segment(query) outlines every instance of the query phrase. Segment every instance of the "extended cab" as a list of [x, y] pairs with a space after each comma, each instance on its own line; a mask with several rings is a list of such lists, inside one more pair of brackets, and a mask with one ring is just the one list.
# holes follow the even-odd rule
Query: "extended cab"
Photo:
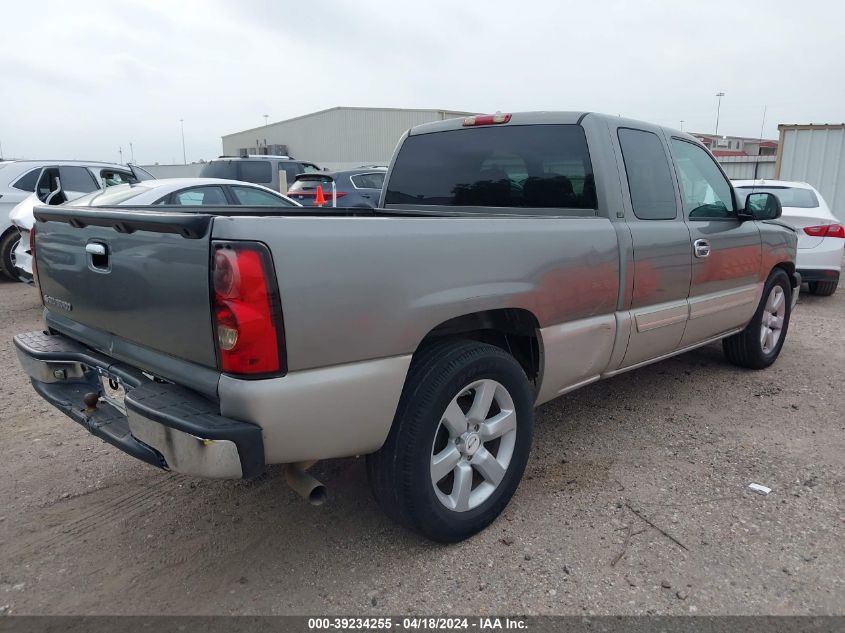
[[161, 210], [38, 208], [34, 244], [46, 329], [14, 337], [19, 357], [37, 392], [100, 438], [155, 466], [196, 476], [234, 478], [257, 476], [267, 464], [287, 464], [290, 483], [317, 501], [321, 488], [302, 469], [316, 460], [366, 454], [369, 479], [378, 502], [389, 515], [438, 541], [458, 541], [484, 528], [502, 511], [517, 487], [530, 452], [534, 407], [586, 384], [722, 339], [728, 360], [758, 370], [773, 364], [783, 346], [800, 280], [795, 273], [796, 233], [778, 221], [780, 202], [769, 193], [750, 193], [743, 207], [718, 164], [699, 142], [684, 133], [637, 121], [591, 113], [543, 112], [481, 116], [436, 122], [411, 129], [402, 139], [392, 159], [378, 209], [292, 209], [284, 215], [239, 209]]

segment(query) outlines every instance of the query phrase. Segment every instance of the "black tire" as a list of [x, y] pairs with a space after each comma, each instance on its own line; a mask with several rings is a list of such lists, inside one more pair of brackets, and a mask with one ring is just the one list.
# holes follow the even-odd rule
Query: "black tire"
[[819, 296], [830, 296], [834, 294], [838, 286], [838, 280], [834, 281], [819, 281], [809, 282], [808, 285], [810, 293]]
[[18, 281], [18, 276], [14, 269], [13, 252], [15, 246], [20, 239], [20, 235], [17, 229], [13, 228], [0, 238], [0, 271], [8, 280]]
[[[418, 352], [412, 362], [390, 433], [385, 443], [379, 451], [367, 457], [368, 478], [375, 498], [386, 514], [398, 522], [433, 540], [441, 542], [456, 542], [467, 538], [487, 527], [501, 513], [512, 497], [522, 477], [530, 450], [533, 428], [533, 392], [523, 369], [513, 357], [501, 349], [487, 344], [464, 340], [450, 340], [437, 343]], [[435, 438], [447, 407], [463, 388], [475, 381], [485, 379], [494, 380], [504, 387], [513, 402], [516, 419], [516, 437], [511, 458], [503, 477], [488, 498], [475, 508], [459, 512], [446, 507], [438, 498], [431, 480], [431, 461]]]
[[[791, 309], [792, 289], [789, 277], [783, 269], [775, 269], [770, 275], [764, 287], [760, 303], [751, 320], [744, 330], [723, 340], [723, 351], [730, 362], [741, 367], [752, 369], [763, 369], [770, 366], [777, 358], [785, 341], [791, 315]], [[780, 286], [784, 292], [785, 306], [785, 311], [779, 339], [771, 351], [765, 353], [761, 339], [761, 332], [763, 313], [770, 294], [775, 286]]]

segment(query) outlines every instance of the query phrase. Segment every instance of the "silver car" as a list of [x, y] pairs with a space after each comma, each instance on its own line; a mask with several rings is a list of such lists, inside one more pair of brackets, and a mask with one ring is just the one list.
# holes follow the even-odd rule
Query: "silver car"
[[[302, 206], [291, 199], [265, 187], [239, 181], [208, 178], [171, 178], [116, 185], [104, 190], [98, 190], [71, 200], [73, 206], [103, 207], [108, 206], [138, 206], [161, 205], [190, 207], [229, 206], [287, 208]], [[32, 281], [32, 261], [30, 241], [30, 232], [34, 223], [33, 208], [45, 202], [34, 192], [12, 211], [11, 219], [20, 236], [14, 252], [13, 263], [16, 278], [26, 282]]]
[[10, 214], [15, 207], [33, 193], [37, 193], [41, 201], [55, 204], [80, 197], [85, 194], [102, 190], [111, 185], [136, 182], [154, 178], [150, 174], [137, 167], [104, 162], [57, 160], [16, 160], [0, 162], [0, 273], [11, 279], [16, 279], [15, 266], [15, 250], [19, 240], [18, 232], [12, 225]]

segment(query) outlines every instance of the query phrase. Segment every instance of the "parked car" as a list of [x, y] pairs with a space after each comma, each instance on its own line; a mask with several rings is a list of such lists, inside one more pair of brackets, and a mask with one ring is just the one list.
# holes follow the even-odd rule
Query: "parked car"
[[317, 204], [317, 192], [319, 187], [326, 201], [325, 205], [364, 208], [372, 208], [377, 206], [386, 173], [386, 168], [365, 168], [353, 170], [333, 172], [307, 173], [298, 175], [288, 191], [288, 196], [306, 206], [325, 206]]
[[748, 194], [743, 206], [717, 162], [700, 142], [684, 133], [620, 117], [580, 112], [479, 115], [416, 126], [399, 141], [377, 209], [323, 209], [258, 217], [237, 215], [231, 208], [205, 207], [202, 214], [140, 212], [124, 207], [38, 207], [35, 249], [46, 326], [14, 338], [19, 357], [37, 392], [92, 433], [149, 464], [194, 476], [241, 479], [256, 476], [269, 464], [285, 464], [290, 485], [314, 502], [322, 500], [322, 486], [303, 470], [315, 460], [366, 454], [369, 480], [378, 503], [392, 517], [437, 541], [457, 541], [480, 531], [498, 516], [516, 491], [530, 453], [534, 407], [584, 385], [719, 340], [732, 363], [757, 370], [773, 364], [783, 348], [800, 279], [795, 273], [796, 233], [781, 222], [778, 198], [766, 192]]
[[769, 192], [778, 197], [783, 209], [782, 221], [795, 228], [798, 235], [797, 269], [813, 294], [829, 296], [835, 293], [839, 282], [843, 257], [845, 253], [845, 226], [831, 211], [820, 193], [808, 183], [771, 180], [737, 180], [734, 185], [743, 197], [752, 192]]
[[10, 214], [14, 207], [34, 192], [38, 192], [43, 201], [52, 195], [54, 201], [66, 201], [90, 192], [101, 190], [113, 184], [135, 182], [153, 178], [150, 174], [135, 166], [100, 162], [82, 161], [15, 160], [0, 162], [0, 273], [10, 279], [15, 279], [15, 249], [19, 240], [18, 231], [11, 225]]
[[[302, 173], [309, 173], [322, 171], [314, 163], [296, 160], [286, 156], [275, 156], [253, 155], [241, 157], [231, 156], [222, 156], [207, 163], [201, 168], [199, 176], [204, 177], [237, 180], [255, 183], [268, 187], [278, 192], [286, 192], [297, 176]], [[284, 183], [280, 177], [280, 174], [284, 174]]]
[[[268, 188], [238, 181], [203, 178], [173, 178], [167, 179], [149, 180], [139, 183], [117, 185], [105, 190], [98, 190], [75, 199], [68, 203], [76, 207], [130, 206], [165, 205], [190, 207], [231, 206], [287, 208], [301, 206], [296, 202]], [[15, 273], [21, 281], [29, 282], [33, 280], [30, 235], [34, 223], [33, 208], [42, 202], [35, 193], [15, 207], [11, 215], [13, 223], [20, 233], [20, 239], [15, 251]]]

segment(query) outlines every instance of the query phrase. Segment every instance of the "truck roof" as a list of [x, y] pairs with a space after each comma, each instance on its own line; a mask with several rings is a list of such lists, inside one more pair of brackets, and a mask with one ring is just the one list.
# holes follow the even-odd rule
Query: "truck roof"
[[[503, 125], [565, 124], [579, 124], [586, 116], [609, 119], [644, 129], [665, 129], [676, 135], [700, 144], [699, 140], [684, 132], [647, 122], [607, 114], [585, 111], [531, 111], [510, 113], [510, 120]], [[461, 129], [465, 119], [470, 117], [455, 118], [421, 124], [410, 129], [409, 135], [416, 135], [450, 130]]]

